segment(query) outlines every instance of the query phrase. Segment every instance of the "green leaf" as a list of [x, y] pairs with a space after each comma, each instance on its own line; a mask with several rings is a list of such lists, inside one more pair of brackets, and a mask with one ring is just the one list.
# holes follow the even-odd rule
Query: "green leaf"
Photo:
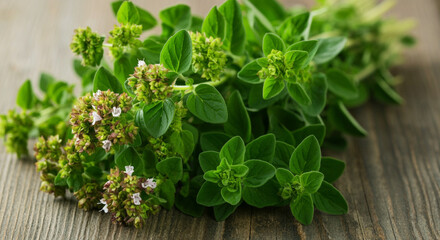
[[305, 114], [312, 116], [317, 116], [321, 113], [325, 106], [327, 98], [327, 83], [326, 78], [324, 74], [319, 73], [313, 75], [312, 79], [308, 81], [302, 83], [303, 88], [311, 100], [311, 104], [307, 105], [299, 105]]
[[144, 59], [147, 64], [156, 64], [160, 63], [160, 54], [162, 50], [165, 43], [165, 40], [157, 37], [155, 36], [150, 36], [149, 38], [145, 39], [143, 43], [143, 47], [138, 48], [139, 52]]
[[246, 36], [242, 18], [242, 15], [240, 6], [236, 0], [228, 0], [220, 6], [219, 10], [225, 18], [226, 25], [225, 32], [225, 37], [223, 40], [223, 45], [227, 50], [236, 55], [241, 55], [244, 50], [246, 40]]
[[173, 28], [176, 31], [183, 29], [188, 29], [191, 25], [192, 16], [191, 15], [191, 10], [189, 6], [183, 4], [179, 4], [174, 6], [173, 6], [160, 11], [159, 16], [159, 17], [163, 23], [169, 27]]
[[166, 100], [146, 105], [143, 109], [138, 111], [136, 115], [136, 123], [140, 128], [145, 133], [149, 134], [154, 137], [157, 138], [161, 136], [166, 133], [168, 129], [172, 122], [174, 116], [175, 108], [174, 104], [171, 99], [166, 99]]
[[185, 122], [182, 122], [182, 128], [183, 130], [187, 130], [191, 132], [193, 137], [193, 141], [196, 146], [199, 140], [199, 133], [197, 128], [190, 124]]
[[319, 143], [315, 136], [311, 135], [302, 141], [297, 147], [294, 151], [290, 159], [289, 167], [292, 172], [297, 175], [301, 174], [304, 172], [314, 171], [318, 171], [320, 167], [321, 156], [321, 152]]
[[249, 0], [250, 3], [254, 6], [262, 13], [263, 13], [266, 18], [272, 22], [282, 21], [285, 18], [286, 14], [284, 6], [280, 5], [277, 0]]
[[292, 134], [294, 139], [294, 146], [296, 146], [302, 142], [305, 138], [311, 135], [314, 135], [318, 140], [320, 144], [321, 145], [322, 145], [326, 133], [326, 129], [324, 125], [322, 124], [311, 124], [294, 131]]
[[348, 77], [345, 73], [337, 69], [331, 69], [326, 72], [329, 92], [330, 91], [336, 95], [344, 99], [352, 99], [357, 97], [358, 95], [358, 89], [353, 80]]
[[251, 122], [249, 116], [242, 99], [239, 91], [237, 90], [230, 95], [229, 100], [227, 104], [228, 116], [228, 120], [224, 125], [224, 129], [226, 133], [233, 135], [237, 135], [243, 138], [244, 142], [249, 142], [251, 138]]
[[205, 207], [198, 204], [197, 205], [196, 199], [197, 193], [202, 185], [203, 184], [203, 180], [201, 176], [200, 175], [191, 179], [189, 187], [189, 193], [187, 197], [185, 197], [181, 194], [176, 194], [175, 204], [176, 208], [183, 212], [184, 213], [194, 217], [198, 217], [202, 216], [204, 211]]
[[260, 160], [247, 160], [247, 161], [243, 163], [249, 168], [249, 171], [244, 181], [244, 186], [249, 187], [259, 187], [263, 185], [275, 175], [275, 167], [273, 167], [270, 163]]
[[236, 205], [240, 202], [241, 198], [241, 186], [240, 184], [238, 190], [231, 192], [227, 187], [223, 187], [221, 190], [221, 194], [223, 198], [225, 201], [226, 202], [232, 205]]
[[186, 130], [182, 130], [181, 132], [177, 132], [177, 131], [173, 132], [171, 136], [170, 137], [170, 143], [175, 152], [181, 155], [185, 160], [185, 163], [187, 159], [188, 160], [191, 155], [193, 151], [195, 146], [193, 134], [190, 131]]
[[260, 84], [256, 84], [251, 86], [248, 98], [248, 106], [253, 109], [260, 110], [269, 106], [283, 98], [288, 93], [285, 91], [283, 91], [275, 97], [267, 100], [263, 99], [263, 92], [264, 84], [262, 83]]
[[401, 104], [403, 101], [402, 97], [384, 80], [381, 78], [377, 78], [372, 88], [373, 95], [375, 99], [381, 102], [393, 104]]
[[319, 171], [323, 173], [324, 175], [324, 180], [328, 182], [333, 182], [337, 180], [342, 174], [345, 168], [345, 162], [329, 157], [322, 157], [321, 161], [321, 165]]
[[18, 106], [24, 110], [26, 110], [30, 109], [35, 106], [36, 100], [36, 98], [33, 92], [32, 85], [30, 80], [26, 80], [20, 88], [18, 92], [16, 102]]
[[46, 93], [48, 90], [50, 85], [54, 83], [56, 81], [54, 77], [49, 74], [45, 73], [41, 73], [39, 81], [39, 87], [42, 92]]
[[137, 61], [135, 57], [128, 55], [130, 54], [124, 54], [114, 62], [114, 71], [115, 75], [118, 79], [122, 86], [130, 75], [131, 74], [133, 74], [135, 66], [137, 65]]
[[200, 140], [200, 146], [201, 144], [202, 151], [215, 151], [219, 152], [225, 143], [232, 137], [222, 132], [204, 132], [206, 133], [202, 133]]
[[301, 174], [299, 178], [301, 186], [303, 187], [305, 193], [313, 194], [313, 193], [317, 192], [321, 185], [324, 179], [324, 175], [321, 173], [317, 171], [312, 171]]
[[216, 170], [220, 163], [220, 160], [219, 153], [215, 151], [206, 151], [199, 154], [199, 162], [201, 169], [205, 172], [212, 170]]
[[177, 157], [172, 157], [161, 161], [157, 163], [156, 167], [159, 172], [160, 173], [166, 176], [175, 184], [182, 178], [183, 174], [183, 168], [182, 159]]
[[132, 2], [126, 1], [124, 1], [120, 7], [117, 13], [117, 19], [119, 23], [124, 24], [136, 24], [139, 22], [140, 18], [139, 12]]
[[274, 97], [280, 94], [283, 90], [285, 86], [284, 80], [282, 79], [267, 78], [264, 82], [263, 91], [263, 99], [269, 99]]
[[298, 196], [295, 200], [292, 200], [290, 205], [291, 211], [294, 217], [301, 223], [305, 225], [309, 225], [312, 221], [313, 220], [314, 208], [312, 198], [309, 194], [303, 194]]
[[272, 206], [279, 204], [282, 200], [278, 194], [278, 192], [281, 187], [276, 180], [273, 178], [267, 182], [262, 186], [257, 188], [245, 187], [243, 189], [243, 200], [248, 204], [255, 207], [260, 208]]
[[319, 39], [319, 46], [317, 51], [313, 60], [317, 64], [321, 64], [329, 61], [336, 57], [343, 49], [345, 45], [346, 41], [346, 37], [333, 37], [331, 38]]
[[94, 179], [99, 180], [99, 179], [103, 174], [102, 169], [100, 167], [96, 166], [90, 166], [85, 169], [85, 172], [90, 178]]
[[223, 205], [214, 206], [213, 208], [216, 221], [223, 221], [227, 219], [232, 213], [234, 213], [237, 207], [241, 205], [239, 204], [235, 205], [225, 204], [221, 204]]
[[276, 170], [276, 178], [278, 181], [280, 185], [290, 184], [292, 183], [294, 179], [294, 175], [288, 170], [283, 168], [279, 168], [277, 169]]
[[84, 184], [84, 180], [82, 174], [79, 172], [72, 172], [67, 178], [66, 180], [69, 187], [70, 188], [75, 192], [81, 189], [81, 188]]
[[336, 129], [341, 131], [355, 136], [366, 136], [367, 132], [356, 120], [349, 112], [345, 106], [342, 102], [338, 101], [337, 105], [330, 106], [327, 112], [328, 119], [331, 123]]
[[166, 203], [162, 203], [161, 205], [166, 209], [169, 210], [174, 206], [176, 189], [175, 188], [174, 183], [170, 180], [166, 180], [159, 184], [156, 190], [154, 191], [158, 191], [160, 197], [166, 200]]
[[237, 77], [242, 81], [249, 84], [258, 84], [263, 82], [265, 80], [260, 79], [258, 75], [257, 76], [258, 72], [263, 68], [258, 64], [257, 60], [253, 60], [244, 66], [238, 73]]
[[224, 100], [222, 96], [215, 87], [207, 84], [199, 84], [194, 90], [188, 97], [186, 104], [190, 112], [200, 119], [206, 122], [211, 123], [225, 123], [228, 118], [228, 114], [226, 105]]
[[281, 141], [277, 141], [276, 144], [275, 153], [272, 164], [276, 167], [279, 168], [289, 168], [289, 164], [290, 158], [295, 148], [293, 146]]
[[285, 60], [285, 64], [287, 69], [292, 69], [296, 70], [301, 69], [305, 67], [308, 59], [309, 57], [307, 52], [306, 51], [296, 50], [292, 50], [287, 52], [286, 52], [284, 56]]
[[258, 159], [263, 160], [270, 163], [272, 162], [275, 154], [276, 140], [275, 135], [273, 134], [266, 134], [255, 139], [249, 143], [246, 147], [245, 158], [246, 160], [251, 159]]
[[263, 47], [262, 45], [264, 55], [267, 56], [271, 53], [272, 50], [278, 50], [284, 52], [284, 51], [286, 47], [283, 40], [277, 35], [273, 33], [266, 33], [263, 38]]
[[93, 91], [95, 92], [98, 90], [105, 91], [110, 89], [112, 91], [116, 93], [123, 93], [123, 89], [121, 84], [115, 76], [102, 66], [96, 71], [93, 81]]
[[320, 43], [316, 40], [310, 40], [308, 41], [302, 41], [295, 43], [288, 47], [286, 51], [299, 50], [304, 51], [308, 53], [308, 57], [305, 63], [303, 64], [308, 65], [310, 62], [314, 57], [318, 49], [318, 43]]
[[[157, 20], [147, 11], [135, 5], [139, 15], [139, 19], [138, 24], [142, 25], [142, 30], [145, 31], [150, 29], [156, 26], [157, 24]], [[120, 7], [124, 1], [114, 1], [116, 2], [112, 2], [112, 9], [114, 14], [117, 15], [118, 11]]]
[[142, 175], [142, 174], [144, 170], [143, 161], [140, 157], [136, 150], [132, 147], [126, 145], [120, 148], [120, 150], [116, 152], [115, 157], [115, 163], [118, 168], [122, 171], [125, 171], [125, 167], [128, 166], [133, 166], [134, 168], [134, 175], [138, 176]]
[[226, 22], [223, 16], [218, 10], [216, 6], [214, 6], [210, 11], [203, 22], [202, 28], [202, 32], [206, 34], [207, 36], [211, 36], [215, 38], [219, 38], [224, 39], [225, 35]]
[[323, 212], [328, 214], [339, 215], [346, 214], [348, 211], [348, 206], [346, 201], [340, 192], [333, 186], [329, 182], [323, 181], [320, 188], [317, 192], [313, 194], [313, 201], [317, 209]]
[[156, 167], [157, 161], [155, 155], [152, 150], [148, 149], [146, 149], [143, 151], [142, 158], [141, 158], [144, 168], [144, 172], [147, 177], [152, 177], [157, 175], [157, 172]]
[[187, 31], [181, 30], [168, 39], [163, 48], [160, 55], [160, 63], [164, 65], [164, 67], [172, 71], [177, 73], [181, 73], [185, 72], [190, 68], [192, 59], [192, 42], [190, 36]]
[[243, 141], [239, 136], [234, 136], [236, 137], [231, 138], [222, 148], [219, 155], [221, 159], [225, 158], [228, 162], [228, 163], [232, 165], [241, 164], [244, 162], [245, 150], [245, 145]]
[[287, 85], [287, 89], [290, 96], [298, 103], [302, 105], [309, 105], [311, 104], [311, 100], [302, 86], [302, 85], [296, 82], [288, 82]]
[[290, 43], [290, 44], [299, 40], [307, 35], [308, 35], [308, 30], [310, 27], [311, 21], [311, 17], [309, 12], [306, 12], [301, 14], [287, 18], [280, 26], [278, 30], [279, 35], [285, 42]]
[[218, 184], [210, 182], [205, 182], [200, 189], [197, 195], [197, 203], [208, 207], [216, 206], [225, 203], [225, 201], [222, 196], [221, 191], [222, 190], [218, 185]]

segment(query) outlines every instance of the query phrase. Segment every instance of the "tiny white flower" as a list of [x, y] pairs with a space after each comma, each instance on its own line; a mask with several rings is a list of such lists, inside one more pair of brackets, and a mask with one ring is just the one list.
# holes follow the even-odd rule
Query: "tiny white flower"
[[77, 146], [80, 142], [80, 140], [76, 135], [75, 137], [75, 143]]
[[95, 111], [96, 109], [96, 108], [93, 104], [92, 107]]
[[103, 146], [102, 147], [107, 153], [110, 149], [112, 145], [112, 142], [108, 140], [103, 140], [105, 141], [102, 141]]
[[133, 176], [132, 175], [134, 171], [134, 167], [130, 165], [129, 166], [125, 166], [125, 173], [129, 175], [129, 176]]
[[155, 189], [157, 185], [153, 178], [148, 178], [146, 181], [141, 184], [143, 188], [147, 189], [145, 188], [149, 187], [153, 189]]
[[102, 93], [101, 90], [99, 90], [95, 93], [93, 93], [93, 98], [94, 96], [95, 100], [98, 100]]
[[140, 193], [134, 193], [132, 196], [133, 202], [135, 205], [139, 205], [141, 204], [140, 201], [142, 200], [140, 196]]
[[120, 107], [113, 107], [112, 112], [113, 117], [118, 117], [120, 116], [122, 111]]
[[102, 120], [102, 118], [98, 113], [94, 111], [93, 113], [92, 111], [93, 120], [92, 125], [95, 125], [95, 123]]
[[108, 206], [105, 200], [106, 199], [101, 199], [99, 204], [103, 204], [105, 206], [99, 211], [105, 211], [103, 212], [108, 213]]
[[146, 65], [145, 61], [141, 60], [139, 60], [138, 63], [138, 67], [146, 66]]

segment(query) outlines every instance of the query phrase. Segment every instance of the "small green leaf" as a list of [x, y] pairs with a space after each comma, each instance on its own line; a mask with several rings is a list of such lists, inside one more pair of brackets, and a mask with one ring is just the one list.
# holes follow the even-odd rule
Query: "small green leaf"
[[232, 137], [222, 132], [206, 132], [201, 134], [200, 143], [203, 152], [204, 151], [215, 151], [219, 152], [225, 143]]
[[281, 141], [277, 141], [276, 144], [275, 153], [272, 164], [276, 167], [279, 168], [289, 168], [289, 164], [290, 158], [295, 148], [293, 146]]
[[86, 167], [85, 172], [90, 178], [98, 180], [103, 174], [102, 169], [100, 167], [96, 166], [91, 166], [87, 168]]
[[223, 187], [221, 190], [221, 194], [223, 198], [225, 201], [226, 202], [232, 205], [236, 205], [240, 202], [241, 198], [241, 186], [239, 186], [238, 190], [231, 192], [227, 187]]
[[199, 162], [201, 169], [205, 172], [212, 170], [216, 170], [218, 165], [220, 164], [220, 160], [219, 153], [214, 151], [206, 151], [199, 154]]
[[281, 5], [278, 1], [274, 0], [249, 0], [250, 3], [257, 8], [260, 12], [264, 14], [266, 18], [272, 22], [282, 21], [286, 16], [286, 14], [285, 7]]
[[278, 181], [280, 185], [290, 184], [292, 183], [294, 179], [294, 175], [288, 170], [283, 168], [279, 168], [277, 169], [276, 170], [276, 178]]
[[181, 73], [185, 72], [190, 68], [192, 59], [192, 42], [190, 36], [187, 31], [181, 30], [175, 34], [170, 38], [168, 40], [165, 44], [160, 54], [160, 63], [164, 65], [164, 67], [172, 71], [177, 73]]
[[182, 159], [177, 157], [172, 157], [161, 161], [157, 163], [156, 167], [159, 172], [160, 173], [166, 176], [175, 184], [182, 178], [183, 174], [183, 168]]
[[140, 127], [142, 131], [156, 138], [161, 136], [166, 133], [173, 120], [175, 109], [174, 104], [171, 99], [166, 99], [166, 100], [146, 105], [143, 109], [138, 111], [136, 115], [136, 124]]
[[45, 73], [41, 73], [39, 81], [39, 87], [42, 92], [46, 93], [48, 90], [50, 85], [54, 83], [57, 80], [54, 77], [49, 74]]
[[137, 64], [136, 58], [133, 57], [128, 54], [124, 54], [114, 62], [114, 71], [115, 75], [118, 79], [122, 86], [130, 75], [131, 74], [133, 74], [134, 70], [134, 69]]
[[79, 172], [72, 172], [67, 178], [66, 180], [69, 187], [70, 188], [75, 192], [81, 189], [81, 188], [84, 184], [84, 180], [82, 174]]
[[235, 205], [225, 204], [221, 204], [223, 205], [214, 206], [213, 208], [216, 221], [223, 221], [227, 219], [232, 213], [234, 213], [237, 207], [241, 205], [239, 204]]
[[232, 138], [224, 145], [220, 151], [220, 159], [221, 159], [225, 158], [228, 162], [228, 163], [232, 165], [241, 164], [244, 162], [245, 150], [245, 145], [242, 139], [238, 136]]
[[295, 199], [291, 201], [290, 207], [293, 215], [299, 222], [303, 224], [308, 225], [312, 222], [313, 219], [314, 209], [312, 198], [309, 194], [304, 194], [300, 195]]
[[346, 37], [333, 37], [331, 38], [319, 39], [319, 46], [317, 51], [313, 60], [317, 64], [321, 64], [329, 61], [336, 57], [343, 49], [345, 45], [346, 41]]
[[324, 180], [331, 183], [332, 182], [336, 181], [342, 174], [345, 168], [345, 162], [329, 157], [322, 157], [321, 162], [320, 170], [318, 170], [324, 174]]
[[173, 6], [160, 11], [159, 16], [160, 20], [161, 18], [162, 23], [173, 29], [176, 31], [183, 29], [188, 29], [191, 25], [191, 21], [192, 19], [191, 14], [191, 10], [189, 6], [183, 4], [180, 4]]
[[282, 39], [286, 42], [290, 44], [297, 41], [301, 39], [301, 37], [306, 37], [307, 34], [308, 36], [308, 30], [310, 27], [311, 21], [311, 17], [309, 12], [305, 12], [305, 13], [290, 17], [284, 20], [284, 21], [280, 26], [278, 30], [278, 33]]
[[[135, 5], [139, 15], [139, 19], [138, 24], [142, 25], [142, 30], [145, 31], [150, 29], [156, 26], [157, 25], [157, 21], [152, 15], [152, 14], [145, 10]], [[116, 2], [112, 2], [112, 7], [113, 13], [117, 16], [118, 11], [120, 7], [124, 1], [114, 1]]]
[[330, 91], [336, 95], [344, 99], [352, 99], [357, 97], [358, 95], [358, 89], [353, 80], [349, 78], [346, 74], [341, 71], [337, 69], [331, 69], [326, 72], [329, 92]]
[[243, 200], [248, 204], [255, 207], [260, 208], [271, 206], [279, 204], [282, 200], [279, 195], [278, 192], [281, 187], [277, 181], [273, 178], [267, 182], [262, 186], [257, 188], [247, 187], [243, 187]]
[[18, 92], [16, 102], [18, 106], [25, 110], [31, 109], [35, 104], [36, 102], [36, 98], [33, 92], [32, 85], [30, 80], [26, 80], [20, 88]]
[[209, 123], [225, 123], [228, 118], [228, 114], [226, 104], [222, 96], [215, 87], [207, 84], [199, 84], [194, 90], [188, 97], [186, 104], [190, 112], [202, 120]]
[[183, 130], [179, 132], [176, 131], [171, 134], [170, 139], [170, 143], [174, 151], [182, 156], [186, 163], [187, 159], [188, 160], [192, 153], [195, 147], [194, 138], [191, 132], [187, 130]]
[[259, 187], [263, 185], [275, 175], [275, 171], [276, 169], [270, 163], [260, 160], [247, 160], [247, 161], [243, 163], [249, 168], [249, 171], [246, 177], [245, 176], [244, 186], [249, 187]]
[[139, 13], [137, 9], [132, 2], [128, 1], [124, 1], [120, 7], [117, 13], [117, 19], [119, 23], [124, 24], [138, 24], [140, 17]]
[[311, 104], [311, 100], [302, 86], [302, 85], [296, 82], [288, 82], [287, 85], [287, 89], [290, 96], [298, 103], [302, 105], [309, 105]]
[[202, 32], [206, 34], [207, 36], [211, 36], [215, 38], [219, 38], [224, 39], [225, 35], [225, 30], [226, 24], [225, 20], [223, 16], [218, 10], [216, 6], [214, 6], [210, 11], [203, 22], [202, 28]]
[[170, 180], [166, 180], [159, 184], [156, 190], [159, 194], [160, 197], [166, 200], [166, 203], [162, 203], [161, 205], [166, 209], [169, 210], [174, 206], [176, 189], [175, 188], [174, 183]]
[[312, 171], [301, 174], [299, 178], [301, 186], [304, 188], [304, 192], [307, 193], [312, 194], [318, 191], [324, 179], [324, 175], [321, 173], [317, 171]]
[[242, 99], [239, 91], [237, 90], [230, 95], [229, 100], [227, 104], [228, 116], [228, 120], [224, 125], [224, 129], [226, 133], [233, 135], [237, 135], [243, 138], [244, 142], [249, 142], [251, 138], [251, 122], [249, 116]]
[[123, 88], [121, 84], [115, 76], [102, 66], [96, 71], [93, 81], [93, 91], [95, 92], [98, 90], [105, 91], [110, 89], [112, 91], [116, 93], [123, 93]]
[[283, 40], [277, 35], [273, 33], [266, 33], [263, 38], [263, 52], [265, 56], [268, 56], [271, 52], [273, 49], [278, 50], [284, 52], [284, 51], [286, 47]]
[[122, 171], [125, 171], [125, 167], [128, 166], [133, 166], [134, 168], [134, 175], [138, 176], [142, 174], [144, 170], [143, 161], [140, 157], [136, 150], [132, 147], [125, 145], [125, 146], [120, 149], [120, 150], [116, 152], [115, 157], [115, 163], [118, 168]]
[[355, 136], [366, 136], [367, 132], [356, 120], [349, 112], [345, 106], [342, 102], [338, 101], [337, 105], [330, 106], [327, 112], [328, 119], [331, 123], [336, 129], [341, 131]]
[[293, 132], [292, 133], [294, 140], [294, 146], [296, 146], [302, 142], [305, 138], [311, 135], [314, 135], [318, 140], [320, 144], [321, 145], [322, 145], [326, 133], [326, 129], [324, 125], [322, 124], [312, 124], [303, 127]]
[[285, 60], [285, 64], [287, 69], [294, 69], [296, 70], [304, 68], [306, 65], [308, 58], [309, 57], [307, 52], [306, 51], [296, 50], [292, 50], [287, 52], [286, 52], [284, 56]]
[[272, 162], [275, 154], [276, 139], [274, 134], [266, 134], [250, 142], [246, 147], [245, 160], [252, 159], [258, 159], [263, 160], [270, 163]]
[[245, 45], [246, 41], [246, 36], [242, 18], [242, 15], [240, 6], [236, 0], [228, 0], [220, 6], [219, 10], [225, 18], [226, 25], [225, 32], [225, 37], [223, 40], [223, 45], [225, 49], [236, 55], [241, 55], [244, 50]]
[[320, 188], [317, 192], [313, 194], [313, 201], [317, 209], [325, 213], [336, 215], [340, 215], [348, 213], [348, 206], [346, 201], [340, 192], [334, 187], [330, 183], [323, 181]]
[[210, 182], [205, 182], [200, 189], [197, 195], [197, 203], [208, 207], [216, 206], [225, 203], [225, 201], [222, 196], [221, 191], [222, 190], [218, 185], [218, 184]]
[[316, 40], [310, 40], [308, 41], [303, 41], [297, 42], [288, 47], [286, 51], [298, 50], [305, 51], [308, 53], [308, 57], [305, 63], [303, 64], [308, 65], [310, 62], [314, 57], [318, 49], [318, 41]]
[[258, 84], [263, 82], [263, 80], [261, 80], [257, 74], [263, 68], [258, 64], [257, 60], [253, 60], [244, 66], [238, 73], [237, 77], [242, 81], [246, 83], [253, 84]]
[[267, 78], [264, 82], [263, 91], [263, 99], [269, 99], [274, 97], [280, 94], [283, 90], [285, 86], [284, 80], [282, 79]]
[[310, 80], [302, 83], [303, 88], [311, 100], [311, 104], [307, 105], [300, 105], [300, 106], [304, 113], [310, 116], [318, 116], [323, 110], [326, 104], [327, 96], [327, 83], [325, 75], [321, 73], [317, 73], [319, 74], [314, 74]]
[[289, 167], [292, 172], [297, 175], [301, 174], [304, 172], [314, 171], [318, 171], [320, 167], [321, 156], [321, 152], [319, 143], [315, 136], [311, 135], [302, 141], [297, 147], [294, 151], [290, 159]]

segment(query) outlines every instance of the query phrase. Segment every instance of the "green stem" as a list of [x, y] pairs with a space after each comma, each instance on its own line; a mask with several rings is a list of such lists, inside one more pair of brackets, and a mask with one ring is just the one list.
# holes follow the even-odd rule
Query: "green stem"
[[186, 91], [191, 90], [202, 84], [207, 84], [212, 86], [215, 87], [220, 85], [227, 81], [228, 77], [222, 77], [219, 81], [211, 82], [213, 81], [200, 83], [188, 86], [190, 85], [174, 85], [173, 88], [174, 90], [181, 91]]
[[368, 65], [357, 74], [356, 74], [354, 78], [355, 82], [360, 82], [377, 70], [377, 65], [373, 63], [372, 63]]

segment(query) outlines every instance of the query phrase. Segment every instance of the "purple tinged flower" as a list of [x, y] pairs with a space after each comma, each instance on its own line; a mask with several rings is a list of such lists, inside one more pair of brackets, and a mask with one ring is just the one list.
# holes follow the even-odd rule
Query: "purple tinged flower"
[[92, 111], [93, 120], [92, 125], [95, 125], [95, 123], [102, 120], [102, 118], [98, 113], [94, 111], [93, 113]]
[[153, 189], [155, 189], [157, 185], [157, 183], [153, 181], [155, 180], [152, 178], [148, 178], [146, 181], [141, 184], [144, 189], [145, 187], [145, 189], [149, 187]]
[[125, 173], [129, 175], [129, 176], [133, 176], [132, 175], [134, 171], [134, 167], [130, 165], [129, 166], [125, 166]]
[[122, 111], [120, 107], [113, 107], [112, 112], [113, 117], [119, 117], [121, 115]]
[[108, 152], [110, 149], [112, 145], [112, 142], [108, 140], [103, 140], [105, 141], [102, 141], [103, 146], [102, 146], [105, 151]]
[[142, 200], [140, 196], [140, 193], [134, 193], [132, 196], [133, 202], [135, 205], [139, 205], [141, 204], [140, 201]]

